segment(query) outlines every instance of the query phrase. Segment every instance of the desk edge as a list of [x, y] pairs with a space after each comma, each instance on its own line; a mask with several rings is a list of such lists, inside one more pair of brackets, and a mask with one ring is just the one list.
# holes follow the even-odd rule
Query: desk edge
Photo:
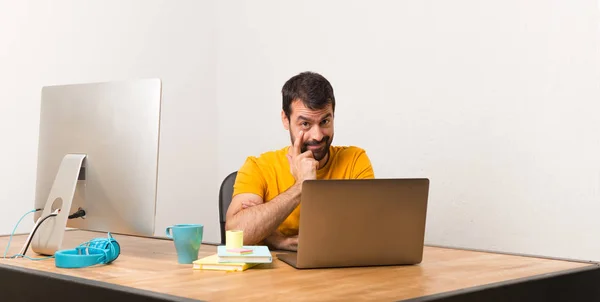
[[596, 270], [600, 271], [600, 265], [596, 264], [590, 264], [585, 266], [552, 272], [533, 275], [528, 277], [518, 278], [486, 284], [458, 289], [439, 293], [421, 296], [407, 299], [397, 300], [401, 302], [425, 302], [442, 300], [443, 299], [456, 297], [461, 295], [479, 292], [492, 289], [514, 285], [523, 284], [528, 282], [539, 281], [579, 273], [583, 273]]
[[0, 263], [0, 270], [10, 271], [33, 275], [37, 277], [57, 279], [65, 282], [79, 284], [94, 287], [141, 296], [169, 301], [186, 302], [198, 302], [203, 300], [199, 300], [152, 291], [108, 282], [89, 279], [41, 270], [12, 265], [5, 263]]

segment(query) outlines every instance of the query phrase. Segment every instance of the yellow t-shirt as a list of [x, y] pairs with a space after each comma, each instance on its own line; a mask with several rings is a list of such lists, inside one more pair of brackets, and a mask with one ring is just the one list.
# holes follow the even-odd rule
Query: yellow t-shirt
[[[294, 185], [295, 179], [291, 173], [287, 156], [289, 146], [281, 149], [264, 153], [257, 157], [249, 156], [237, 174], [234, 186], [233, 196], [242, 193], [253, 193], [262, 197], [264, 202], [268, 202]], [[374, 174], [370, 160], [363, 149], [353, 146], [330, 146], [330, 157], [326, 165], [317, 171], [317, 179], [357, 179], [374, 178]], [[278, 228], [286, 236], [298, 235], [300, 204]]]

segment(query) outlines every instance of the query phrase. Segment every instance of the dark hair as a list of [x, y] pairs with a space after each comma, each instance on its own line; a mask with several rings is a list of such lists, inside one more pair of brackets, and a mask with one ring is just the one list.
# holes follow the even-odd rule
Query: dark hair
[[335, 111], [335, 99], [333, 89], [328, 80], [320, 74], [312, 72], [303, 72], [289, 79], [282, 87], [282, 108], [289, 120], [291, 113], [291, 105], [293, 101], [301, 100], [306, 107], [312, 110], [325, 108], [324, 107], [331, 103], [333, 111]]

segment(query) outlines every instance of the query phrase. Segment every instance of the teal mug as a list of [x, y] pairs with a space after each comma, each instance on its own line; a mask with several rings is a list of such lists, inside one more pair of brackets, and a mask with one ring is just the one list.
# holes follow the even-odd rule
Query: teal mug
[[173, 239], [175, 246], [179, 264], [189, 264], [198, 259], [198, 254], [203, 238], [203, 225], [199, 224], [177, 224], [166, 228], [166, 237]]

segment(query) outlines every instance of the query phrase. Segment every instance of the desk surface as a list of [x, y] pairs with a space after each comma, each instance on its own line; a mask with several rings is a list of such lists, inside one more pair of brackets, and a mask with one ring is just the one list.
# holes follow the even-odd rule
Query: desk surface
[[[243, 272], [200, 271], [191, 269], [191, 265], [177, 264], [174, 244], [169, 240], [113, 235], [121, 245], [122, 253], [116, 261], [109, 265], [77, 269], [61, 269], [54, 266], [54, 259], [38, 261], [23, 259], [0, 259], [0, 263], [35, 270], [60, 274], [88, 279], [171, 295], [201, 300], [259, 300], [266, 297], [270, 300], [286, 300], [292, 298], [296, 301], [323, 300], [402, 300], [490, 284], [580, 268], [590, 267], [594, 264], [453, 249], [425, 247], [423, 264], [413, 266], [370, 267], [356, 268], [297, 270], [274, 258], [272, 264], [263, 264]], [[72, 248], [90, 239], [107, 236], [101, 233], [72, 230], [65, 233], [63, 248]], [[26, 238], [25, 234], [13, 237], [8, 255], [13, 255], [20, 249]], [[203, 244], [199, 256], [204, 257], [216, 252], [216, 246]], [[0, 237], [0, 246], [3, 254], [9, 237]], [[28, 252], [29, 257], [38, 257], [34, 253]]]

